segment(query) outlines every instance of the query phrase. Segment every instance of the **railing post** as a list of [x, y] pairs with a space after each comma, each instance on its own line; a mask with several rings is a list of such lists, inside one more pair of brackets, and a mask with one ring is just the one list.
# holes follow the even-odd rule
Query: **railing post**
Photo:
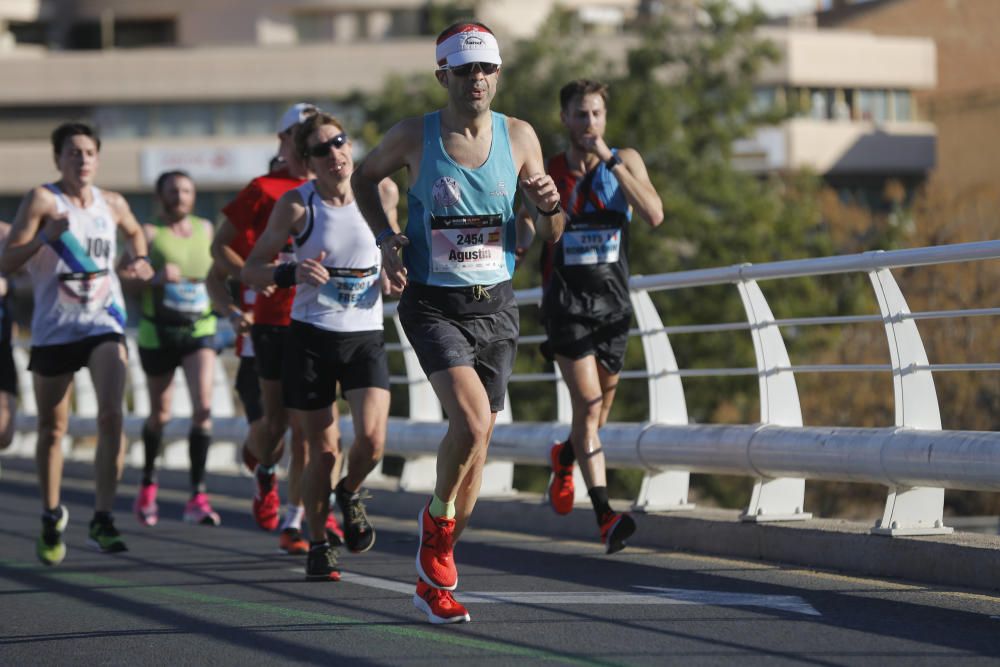
[[[402, 348], [408, 385], [409, 405], [409, 416], [412, 421], [442, 422], [442, 412], [440, 404], [429, 381], [425, 376], [414, 351], [407, 338], [397, 314], [393, 314], [393, 320]], [[400, 480], [400, 488], [405, 491], [423, 492], [433, 491], [436, 481], [436, 455], [407, 458], [404, 464]]]
[[[646, 367], [648, 373], [649, 415], [649, 424], [670, 424], [687, 425], [689, 420], [682, 382], [679, 376], [677, 363], [667, 334], [663, 330], [662, 321], [650, 296], [647, 291], [632, 291], [630, 295], [642, 342]], [[641, 512], [686, 510], [693, 509], [694, 505], [688, 502], [690, 475], [688, 470], [661, 470], [648, 465], [633, 510]], [[636, 442], [638, 459], [642, 461], [642, 436]]]
[[[750, 327], [755, 352], [759, 381], [761, 423], [801, 427], [803, 422], [797, 388], [785, 344], [766, 299], [755, 280], [741, 280], [737, 285]], [[750, 502], [740, 520], [748, 522], [761, 522], [803, 520], [811, 518], [811, 514], [804, 511], [804, 478], [771, 478], [761, 475], [756, 479]], [[753, 467], [753, 436], [747, 446], [748, 460]]]
[[[941, 430], [940, 412], [932, 372], [928, 370], [915, 370], [914, 367], [927, 367], [928, 361], [915, 321], [906, 317], [910, 312], [904, 296], [890, 271], [883, 268], [868, 273], [877, 298], [884, 324], [892, 365], [895, 408], [895, 424], [898, 429]], [[910, 487], [898, 485], [890, 487], [883, 515], [872, 529], [872, 534], [892, 536], [949, 534], [954, 530], [943, 525], [944, 488], [930, 487]]]

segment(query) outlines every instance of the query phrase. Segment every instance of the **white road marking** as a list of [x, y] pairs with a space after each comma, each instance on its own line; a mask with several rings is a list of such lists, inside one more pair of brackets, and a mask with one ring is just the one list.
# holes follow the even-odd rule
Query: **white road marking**
[[[750, 594], [717, 591], [635, 586], [648, 592], [639, 593], [590, 591], [570, 592], [462, 592], [455, 595], [456, 599], [464, 604], [487, 604], [492, 603], [534, 605], [703, 605], [726, 606], [755, 606], [814, 616], [822, 615], [799, 596]], [[345, 572], [340, 576], [343, 582], [409, 595], [414, 594], [415, 584]]]

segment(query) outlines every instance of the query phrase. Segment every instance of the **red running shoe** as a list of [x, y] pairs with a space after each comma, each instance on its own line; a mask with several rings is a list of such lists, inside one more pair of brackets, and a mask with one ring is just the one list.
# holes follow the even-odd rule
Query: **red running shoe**
[[325, 527], [327, 538], [331, 545], [335, 547], [344, 546], [345, 542], [344, 536], [344, 532], [336, 518], [332, 507], [326, 522]]
[[636, 524], [628, 513], [607, 512], [601, 520], [600, 525], [602, 543], [606, 545], [606, 553], [611, 554], [624, 549], [626, 539], [635, 532]]
[[418, 580], [415, 593], [413, 597], [413, 603], [416, 608], [426, 613], [430, 622], [434, 624], [444, 624], [470, 622], [471, 618], [467, 610], [461, 603], [457, 602], [449, 591], [438, 589], [430, 586], [422, 580]]
[[419, 544], [416, 559], [416, 569], [422, 580], [432, 587], [449, 591], [457, 587], [458, 576], [453, 556], [455, 520], [442, 517], [430, 517], [429, 505], [424, 507], [418, 516], [419, 530]]
[[548, 489], [549, 504], [557, 514], [564, 515], [569, 514], [573, 508], [575, 493], [573, 474], [573, 464], [563, 465], [559, 461], [561, 454], [568, 443], [556, 443], [550, 448], [550, 458], [552, 473]]
[[252, 503], [252, 513], [256, 522], [261, 529], [268, 531], [273, 531], [277, 529], [279, 522], [280, 499], [277, 488], [277, 477], [275, 473], [270, 474], [269, 484], [262, 484], [259, 476], [255, 470], [256, 491]]

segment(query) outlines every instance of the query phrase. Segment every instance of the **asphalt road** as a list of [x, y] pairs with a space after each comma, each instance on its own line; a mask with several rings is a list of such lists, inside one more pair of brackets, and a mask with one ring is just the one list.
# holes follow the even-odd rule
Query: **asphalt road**
[[161, 492], [161, 524], [153, 528], [140, 527], [128, 511], [135, 486], [122, 485], [116, 521], [130, 548], [126, 554], [102, 555], [86, 547], [86, 525], [93, 509], [90, 479], [70, 476], [64, 482], [64, 502], [70, 510], [67, 559], [58, 567], [43, 567], [33, 557], [40, 522], [35, 477], [25, 469], [4, 468], [0, 485], [0, 661], [1, 665], [56, 664], [163, 664], [486, 665], [541, 663], [601, 665], [726, 664], [939, 664], [947, 660], [995, 665], [1000, 653], [1000, 598], [991, 593], [852, 577], [794, 567], [634, 548], [606, 557], [597, 543], [553, 539], [526, 532], [467, 530], [455, 552], [460, 570], [458, 597], [470, 607], [471, 624], [432, 627], [412, 605], [417, 506], [411, 518], [378, 514], [378, 493], [369, 505], [378, 531], [376, 547], [368, 554], [342, 556], [344, 579], [338, 583], [309, 583], [303, 579], [303, 558], [278, 554], [276, 535], [257, 530], [248, 514], [248, 498], [216, 496], [214, 501], [224, 520], [221, 527], [188, 526], [179, 520], [186, 495], [180, 490]]

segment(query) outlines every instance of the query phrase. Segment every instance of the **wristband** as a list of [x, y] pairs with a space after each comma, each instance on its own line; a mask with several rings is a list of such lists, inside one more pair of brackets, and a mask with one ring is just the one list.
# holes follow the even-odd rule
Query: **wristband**
[[541, 208], [537, 208], [537, 212], [541, 215], [546, 217], [550, 217], [558, 214], [561, 210], [561, 203], [557, 202], [554, 208], [550, 210], [542, 210]]
[[612, 154], [612, 157], [605, 162], [605, 166], [608, 171], [612, 171], [616, 166], [623, 164], [623, 162], [620, 157], [616, 154]]
[[294, 262], [287, 262], [279, 265], [274, 269], [273, 276], [274, 283], [280, 288], [289, 288], [296, 285], [296, 271], [298, 264]]
[[391, 236], [395, 235], [395, 233], [391, 227], [387, 227], [375, 237], [375, 243], [378, 248], [382, 249], [382, 242], [387, 238]]
[[143, 256], [138, 256], [133, 259], [133, 263], [141, 260], [146, 261], [152, 267], [152, 263], [148, 255], [141, 255]]

